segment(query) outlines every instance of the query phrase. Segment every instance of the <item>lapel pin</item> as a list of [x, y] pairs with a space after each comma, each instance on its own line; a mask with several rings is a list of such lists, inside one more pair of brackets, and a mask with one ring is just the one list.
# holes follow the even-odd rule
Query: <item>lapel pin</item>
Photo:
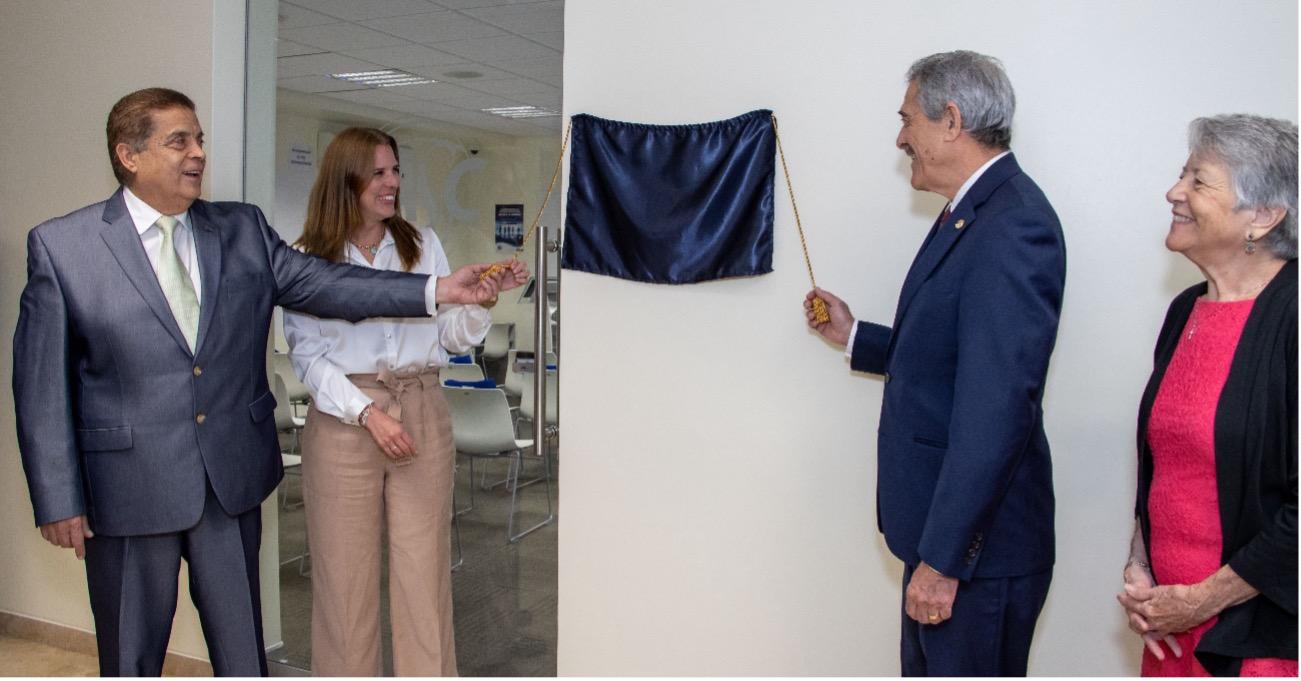
[[956, 229], [962, 229], [965, 225], [965, 219], [960, 219], [955, 222], [954, 227]]

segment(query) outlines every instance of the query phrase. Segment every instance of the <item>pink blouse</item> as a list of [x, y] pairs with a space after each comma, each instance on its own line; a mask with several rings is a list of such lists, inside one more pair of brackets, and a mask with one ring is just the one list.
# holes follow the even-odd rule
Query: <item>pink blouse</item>
[[[1148, 502], [1151, 526], [1150, 551], [1153, 573], [1161, 584], [1197, 584], [1221, 568], [1222, 538], [1216, 479], [1214, 425], [1217, 406], [1238, 342], [1255, 300], [1214, 302], [1198, 298], [1156, 395], [1149, 424], [1148, 440], [1153, 452], [1153, 479]], [[1192, 654], [1200, 638], [1218, 619], [1214, 618], [1176, 637], [1184, 653], [1181, 659], [1168, 652], [1163, 662], [1144, 649], [1142, 676], [1210, 676]], [[1298, 676], [1297, 660], [1244, 659], [1241, 676]]]

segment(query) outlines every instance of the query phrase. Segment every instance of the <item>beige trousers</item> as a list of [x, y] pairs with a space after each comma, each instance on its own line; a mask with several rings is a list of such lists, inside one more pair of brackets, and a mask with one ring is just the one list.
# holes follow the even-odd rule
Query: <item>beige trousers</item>
[[382, 526], [386, 522], [389, 541], [389, 599], [393, 638], [394, 671], [397, 675], [456, 676], [450, 564], [450, 532], [454, 455], [450, 417], [435, 370], [417, 375], [349, 375], [350, 380], [375, 402], [374, 406], [399, 419], [416, 444], [417, 455], [410, 462], [396, 463], [381, 452], [365, 429], [344, 424], [336, 418], [313, 409], [309, 413], [303, 435], [302, 473], [309, 543], [312, 559], [312, 674], [320, 676], [379, 676], [382, 672], [380, 621], [380, 546]]

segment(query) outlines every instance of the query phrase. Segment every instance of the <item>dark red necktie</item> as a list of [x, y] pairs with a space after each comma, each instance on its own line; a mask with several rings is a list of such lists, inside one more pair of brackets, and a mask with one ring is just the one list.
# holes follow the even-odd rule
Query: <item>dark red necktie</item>
[[950, 208], [946, 206], [937, 222], [932, 227], [924, 241], [919, 252], [925, 251], [935, 236], [941, 229], [944, 223], [947, 221], [951, 214]]

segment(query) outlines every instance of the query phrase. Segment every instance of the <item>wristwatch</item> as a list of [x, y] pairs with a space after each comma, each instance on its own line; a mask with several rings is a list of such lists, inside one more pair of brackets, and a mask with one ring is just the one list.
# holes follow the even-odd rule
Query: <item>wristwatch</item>
[[361, 427], [365, 428], [367, 424], [371, 409], [373, 405], [373, 402], [367, 405], [360, 413], [358, 417], [357, 422]]

